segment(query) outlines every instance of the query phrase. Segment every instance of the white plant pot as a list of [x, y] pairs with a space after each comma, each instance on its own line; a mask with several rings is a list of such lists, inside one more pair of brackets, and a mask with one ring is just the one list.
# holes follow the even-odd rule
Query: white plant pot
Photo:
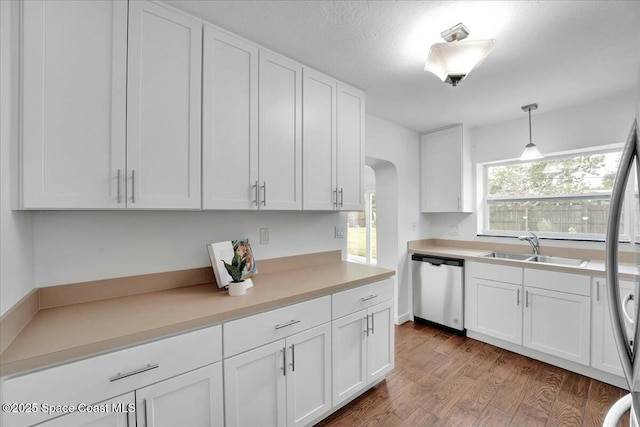
[[236, 283], [232, 282], [228, 284], [228, 292], [230, 296], [240, 296], [246, 294], [246, 283], [244, 281]]

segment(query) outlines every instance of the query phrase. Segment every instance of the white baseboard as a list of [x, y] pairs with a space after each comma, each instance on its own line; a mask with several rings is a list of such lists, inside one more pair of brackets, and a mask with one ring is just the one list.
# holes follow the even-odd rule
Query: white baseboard
[[396, 317], [395, 322], [396, 325], [400, 325], [409, 321], [413, 320], [411, 315], [412, 314], [408, 312]]

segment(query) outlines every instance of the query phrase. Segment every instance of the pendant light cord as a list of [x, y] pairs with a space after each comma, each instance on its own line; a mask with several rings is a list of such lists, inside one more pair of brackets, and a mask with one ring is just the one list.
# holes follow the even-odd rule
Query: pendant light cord
[[529, 116], [529, 125], [530, 141], [530, 145], [532, 142], [532, 134], [531, 117], [531, 109], [528, 110]]

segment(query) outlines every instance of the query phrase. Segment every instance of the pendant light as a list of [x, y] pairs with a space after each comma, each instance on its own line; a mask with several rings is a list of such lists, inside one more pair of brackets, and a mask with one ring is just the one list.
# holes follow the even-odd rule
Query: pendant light
[[531, 119], [531, 111], [537, 109], [538, 105], [535, 103], [527, 105], [521, 107], [523, 111], [528, 112], [529, 118], [529, 142], [526, 146], [519, 160], [523, 161], [539, 159], [543, 157], [536, 145], [532, 142]]
[[438, 43], [431, 46], [425, 67], [425, 70], [434, 74], [444, 82], [450, 84], [455, 87], [461, 81], [474, 69], [481, 64], [493, 48], [495, 40], [484, 40], [460, 41], [467, 37], [470, 33], [463, 23], [460, 23], [440, 33], [442, 37], [447, 43]]

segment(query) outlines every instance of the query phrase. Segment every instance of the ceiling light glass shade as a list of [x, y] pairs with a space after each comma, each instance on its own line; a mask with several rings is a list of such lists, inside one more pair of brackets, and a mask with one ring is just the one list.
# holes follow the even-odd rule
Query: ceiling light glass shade
[[425, 70], [434, 74], [444, 82], [450, 83], [455, 87], [459, 81], [464, 79], [472, 70], [481, 64], [494, 47], [495, 40], [489, 40], [457, 41], [446, 43], [439, 43], [432, 45], [428, 57], [425, 67]]
[[519, 159], [520, 160], [522, 161], [539, 159], [543, 157], [536, 145], [531, 142], [530, 143], [526, 145], [524, 150], [522, 154]]

